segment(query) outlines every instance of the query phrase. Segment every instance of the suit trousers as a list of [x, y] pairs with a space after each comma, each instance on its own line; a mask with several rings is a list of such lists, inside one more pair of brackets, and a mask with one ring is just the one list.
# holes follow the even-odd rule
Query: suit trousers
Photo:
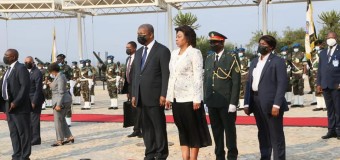
[[[11, 140], [13, 149], [13, 153], [12, 158], [14, 160], [29, 160], [29, 156], [31, 155], [31, 142], [30, 117], [30, 113], [17, 114], [7, 113], [7, 120], [10, 133]], [[9, 105], [7, 101], [5, 105]]]
[[323, 90], [323, 93], [327, 109], [328, 125], [328, 131], [333, 134], [336, 133], [339, 137], [340, 135], [340, 90], [332, 89], [328, 89], [328, 88]]
[[272, 117], [270, 113], [265, 113], [261, 107], [260, 103], [259, 98], [258, 96], [254, 96], [255, 107], [254, 108], [254, 115], [255, 117], [258, 130], [258, 137], [260, 148], [261, 156], [261, 160], [270, 160], [272, 152], [273, 150], [274, 160], [284, 160], [286, 159], [286, 155], [285, 150], [286, 149], [285, 142], [285, 138], [283, 128], [283, 112], [280, 111], [280, 113], [278, 117]]
[[72, 102], [67, 103], [69, 104], [65, 104], [63, 108], [59, 111], [53, 110], [54, 118], [55, 129], [56, 131], [57, 141], [64, 141], [65, 138], [68, 138], [72, 136], [71, 132], [68, 126], [65, 118], [68, 110], [70, 109]]
[[136, 107], [136, 114], [134, 126], [133, 130], [136, 131], [141, 131], [142, 127], [142, 121], [141, 117], [142, 109], [141, 107]]
[[236, 112], [232, 113], [228, 113], [228, 109], [227, 107], [219, 108], [214, 108], [210, 106], [208, 106], [209, 116], [214, 139], [215, 143], [215, 150], [216, 160], [226, 160], [225, 155], [226, 153], [224, 149], [224, 133], [226, 137], [225, 141], [227, 149], [228, 149], [227, 159], [230, 160], [236, 160], [238, 155], [237, 143], [236, 126], [235, 124], [236, 120]]
[[165, 160], [168, 156], [169, 152], [168, 148], [168, 144], [166, 126], [166, 120], [164, 111], [164, 107], [158, 106], [144, 106], [140, 97], [139, 102], [137, 107], [141, 107], [142, 123], [142, 131], [144, 143], [146, 148], [145, 151], [145, 156], [144, 160]]
[[32, 130], [31, 144], [40, 143], [41, 143], [40, 128], [40, 115], [41, 115], [40, 113], [32, 112], [31, 113], [31, 132]]

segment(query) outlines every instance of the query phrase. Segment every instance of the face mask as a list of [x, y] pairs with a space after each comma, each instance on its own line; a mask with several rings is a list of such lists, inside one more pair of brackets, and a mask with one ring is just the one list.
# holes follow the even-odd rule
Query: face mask
[[218, 44], [211, 44], [210, 46], [212, 51], [214, 51], [216, 54], [218, 52], [220, 48]]
[[62, 63], [58, 63], [58, 65], [60, 68], [63, 64]]
[[81, 67], [85, 67], [85, 64], [81, 64]]
[[86, 66], [89, 66], [89, 63], [86, 63]]
[[74, 68], [76, 68], [76, 66], [71, 66]]
[[52, 78], [54, 78], [56, 77], [52, 74], [50, 74], [51, 79]]
[[261, 56], [261, 53], [257, 53], [257, 56]]
[[38, 67], [39, 69], [43, 69], [43, 67]]
[[3, 71], [2, 67], [1, 69], [0, 67], [0, 71]]
[[243, 57], [243, 53], [238, 53], [239, 58], [240, 57]]
[[3, 57], [3, 61], [6, 65], [10, 65], [10, 61], [7, 57]]
[[298, 52], [300, 50], [298, 48], [294, 48], [294, 52]]
[[132, 49], [126, 49], [126, 54], [129, 55], [130, 55], [132, 51], [130, 50]]
[[111, 62], [112, 64], [112, 60], [108, 60], [109, 65]]
[[268, 47], [259, 45], [258, 48], [258, 53], [260, 53], [262, 55], [266, 55], [268, 52]]
[[47, 69], [49, 67], [44, 67], [42, 68]]
[[28, 69], [32, 69], [33, 67], [33, 63], [25, 63], [26, 68]]
[[336, 40], [333, 38], [329, 38], [331, 39], [327, 39], [327, 44], [328, 46], [332, 46], [336, 45]]
[[284, 51], [280, 53], [283, 55], [286, 55], [287, 53], [288, 52]]
[[137, 41], [142, 45], [145, 45], [147, 41], [146, 36], [144, 35], [140, 35], [137, 37]]
[[320, 49], [319, 45], [318, 47], [317, 45], [315, 48], [316, 51], [319, 51]]

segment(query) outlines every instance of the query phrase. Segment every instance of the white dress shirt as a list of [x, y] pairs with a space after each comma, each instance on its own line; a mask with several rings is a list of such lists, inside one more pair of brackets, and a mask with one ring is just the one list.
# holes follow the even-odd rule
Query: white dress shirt
[[[332, 56], [333, 56], [334, 52], [337, 47], [337, 43], [336, 45], [332, 47], [330, 54], [330, 59], [329, 57], [328, 62], [330, 61]], [[330, 49], [330, 46], [328, 46], [327, 53], [327, 55]]]
[[[145, 61], [146, 62], [149, 54], [152, 48], [155, 43], [155, 40], [153, 40], [153, 41], [149, 43], [146, 47], [148, 48], [147, 51], [147, 53]], [[144, 45], [143, 51], [142, 55], [143, 53], [144, 55], [145, 47]]]
[[176, 49], [171, 53], [171, 57], [169, 65], [170, 74], [169, 78], [166, 101], [167, 100], [173, 103], [173, 99], [176, 98], [176, 102], [189, 102], [200, 103], [203, 99], [203, 59], [200, 50], [194, 48], [190, 46], [179, 56], [180, 49]]
[[[7, 71], [3, 77], [8, 76], [10, 75], [15, 65], [18, 61], [13, 62], [10, 66], [10, 69], [7, 74]], [[6, 91], [8, 97], [8, 84], [7, 82]], [[3, 80], [3, 84], [1, 85], [4, 85], [4, 81], [6, 80]], [[3, 98], [5, 98], [4, 96]], [[5, 100], [7, 100], [6, 98]]]

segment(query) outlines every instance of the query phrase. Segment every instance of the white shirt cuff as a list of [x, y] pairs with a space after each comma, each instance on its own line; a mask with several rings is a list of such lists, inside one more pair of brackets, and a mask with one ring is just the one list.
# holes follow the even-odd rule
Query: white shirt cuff
[[273, 107], [280, 109], [280, 106], [274, 104]]
[[231, 105], [230, 103], [228, 112], [236, 112], [236, 106], [232, 104]]
[[249, 107], [248, 103], [247, 105], [244, 105], [244, 108], [249, 108]]

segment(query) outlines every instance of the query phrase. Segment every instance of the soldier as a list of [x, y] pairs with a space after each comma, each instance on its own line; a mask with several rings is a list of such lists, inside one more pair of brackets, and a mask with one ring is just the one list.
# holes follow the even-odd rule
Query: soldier
[[44, 68], [43, 81], [43, 92], [45, 99], [45, 104], [42, 106], [45, 106], [47, 108], [52, 108], [52, 92], [50, 86], [49, 88], [49, 84], [54, 80], [50, 77], [50, 74], [47, 69], [50, 64], [48, 61], [47, 64], [46, 62], [44, 66], [43, 70]]
[[124, 80], [123, 76], [124, 78], [123, 74], [124, 76], [124, 68], [121, 66], [119, 61], [117, 61], [117, 67], [116, 71], [117, 77], [117, 82], [116, 86], [117, 85], [118, 92], [120, 95], [123, 88]]
[[81, 80], [80, 78], [81, 84], [81, 93], [83, 97], [84, 101], [84, 106], [80, 109], [85, 110], [90, 110], [91, 106], [90, 95], [90, 89], [92, 86], [94, 75], [93, 73], [96, 72], [86, 65], [89, 65], [89, 60], [83, 60], [79, 62], [82, 66], [81, 71]]
[[90, 95], [90, 99], [91, 105], [94, 105], [95, 97], [94, 89], [95, 85], [95, 79], [96, 71], [95, 66], [94, 68], [91, 64], [91, 60], [89, 59], [86, 60], [86, 65], [88, 72], [88, 74], [90, 78], [88, 79], [89, 83]]
[[240, 104], [238, 110], [243, 110], [244, 108], [244, 96], [246, 89], [246, 84], [248, 80], [249, 63], [249, 59], [245, 56], [245, 50], [244, 48], [240, 48], [239, 47], [238, 52], [239, 50], [238, 55], [240, 62], [241, 81], [240, 92]]
[[0, 78], [1, 80], [3, 76], [6, 71], [4, 66], [2, 65], [0, 65]]
[[109, 108], [107, 109], [118, 109], [118, 94], [117, 83], [118, 81], [117, 76], [117, 72], [116, 72], [118, 67], [117, 66], [114, 62], [113, 64], [114, 56], [108, 56], [107, 59], [107, 63], [108, 63], [106, 71], [107, 87], [108, 92], [111, 100], [111, 104]]
[[305, 53], [299, 51], [300, 45], [299, 43], [294, 43], [292, 47], [293, 47], [294, 52], [292, 56], [292, 82], [294, 98], [294, 102], [291, 107], [304, 107], [304, 96], [303, 98], [304, 92], [304, 80], [306, 75], [304, 74], [306, 69], [306, 61], [304, 61], [305, 57]]
[[287, 101], [288, 105], [291, 105], [292, 95], [292, 85], [291, 81], [292, 77], [292, 69], [291, 62], [292, 64], [291, 58], [293, 57], [289, 56], [292, 54], [288, 54], [288, 51], [289, 47], [287, 46], [285, 46], [281, 48], [281, 51], [279, 55], [278, 56], [284, 59], [287, 67], [288, 83], [289, 81], [288, 86], [286, 92], [285, 97]]
[[[311, 70], [311, 75], [309, 76], [313, 77], [314, 82], [313, 80], [312, 82], [314, 88], [315, 86], [314, 91], [318, 90], [316, 88], [317, 73], [318, 71], [319, 59], [319, 55], [321, 51], [322, 50], [324, 49], [323, 44], [322, 46], [323, 42], [322, 40], [317, 40], [315, 43], [316, 46], [315, 47], [313, 53], [312, 51], [312, 56], [310, 61], [312, 65]], [[318, 92], [314, 92], [313, 95], [313, 102], [311, 103], [315, 102], [314, 100], [316, 99], [316, 107], [312, 110], [315, 111], [320, 111], [322, 110], [327, 111], [325, 101], [323, 96], [322, 93]]]
[[73, 88], [71, 84], [72, 89], [70, 90], [73, 94], [74, 98], [73, 99], [73, 105], [80, 105], [81, 101], [80, 99], [81, 99], [80, 89], [81, 83], [80, 85], [80, 80], [81, 72], [79, 67], [78, 66], [77, 61], [73, 61], [72, 64], [72, 70], [71, 75], [72, 73], [72, 78], [70, 82], [74, 83]]

